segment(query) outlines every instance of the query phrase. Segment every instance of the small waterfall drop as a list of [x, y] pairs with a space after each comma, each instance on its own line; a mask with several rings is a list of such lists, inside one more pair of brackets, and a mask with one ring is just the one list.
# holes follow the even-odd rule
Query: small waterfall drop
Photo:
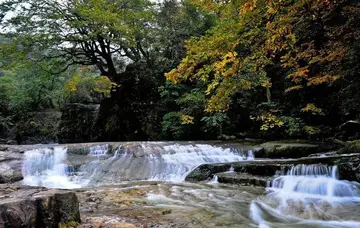
[[315, 165], [298, 165], [293, 167], [288, 171], [286, 175], [281, 175], [275, 178], [271, 183], [269, 189], [278, 192], [285, 194], [288, 193], [293, 197], [297, 196], [301, 198], [306, 194], [310, 197], [314, 195], [324, 197], [353, 197], [360, 196], [360, 192], [358, 188], [354, 188], [353, 184], [343, 181], [337, 179], [337, 166]]
[[218, 184], [219, 183], [218, 180], [218, 176], [216, 175], [214, 175], [212, 179], [209, 183], [210, 184]]
[[[338, 171], [336, 166], [316, 165], [296, 165], [287, 171], [278, 173], [268, 186], [267, 190], [268, 192], [264, 199], [253, 201], [251, 205], [251, 216], [256, 223], [265, 227], [277, 227], [277, 222], [294, 224], [298, 222], [298, 227], [305, 224], [312, 225], [317, 224], [322, 227], [348, 227], [346, 226], [334, 226], [339, 222], [323, 221], [324, 220], [332, 220], [336, 221], [342, 218], [338, 218], [339, 210], [346, 208], [351, 211], [351, 209], [360, 205], [360, 186], [358, 183], [345, 181], [338, 179]], [[359, 222], [349, 221], [349, 224], [360, 226]]]
[[255, 158], [255, 156], [252, 150], [250, 150], [249, 152], [248, 150], [247, 160], [254, 160]]
[[98, 157], [102, 156], [106, 156], [109, 149], [109, 147], [106, 143], [106, 145], [101, 145], [93, 146], [89, 148], [89, 155], [91, 156]]
[[67, 149], [59, 147], [56, 147], [52, 149], [37, 149], [25, 152], [23, 168], [22, 167], [23, 182], [25, 185], [36, 186], [42, 186], [50, 188], [77, 188], [81, 186], [74, 183], [70, 180], [70, 177], [73, 173], [73, 168], [66, 164], [67, 153]]

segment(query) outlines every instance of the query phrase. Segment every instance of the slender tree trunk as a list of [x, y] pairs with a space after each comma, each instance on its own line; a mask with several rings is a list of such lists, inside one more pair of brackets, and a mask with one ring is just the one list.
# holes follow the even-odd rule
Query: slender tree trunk
[[271, 101], [271, 92], [270, 87], [266, 87], [266, 91], [267, 101], [269, 104]]

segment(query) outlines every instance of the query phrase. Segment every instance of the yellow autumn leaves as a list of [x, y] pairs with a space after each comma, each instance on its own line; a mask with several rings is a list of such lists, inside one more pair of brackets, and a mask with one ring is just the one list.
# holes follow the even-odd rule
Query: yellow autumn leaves
[[81, 76], [77, 75], [74, 75], [68, 82], [65, 86], [65, 91], [69, 92], [70, 94], [75, 93], [79, 90], [82, 85], [83, 84], [87, 84], [87, 85], [91, 91], [96, 93], [103, 94], [106, 96], [110, 95], [112, 89], [117, 86], [117, 84], [113, 82], [110, 81], [108, 77], [104, 76], [95, 77], [89, 78], [85, 78]]

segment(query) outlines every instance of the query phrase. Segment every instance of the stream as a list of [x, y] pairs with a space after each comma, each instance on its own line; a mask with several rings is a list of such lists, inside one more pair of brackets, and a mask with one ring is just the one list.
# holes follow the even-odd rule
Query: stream
[[[199, 165], [204, 164], [239, 162], [253, 160], [258, 161], [248, 147], [236, 148], [196, 143], [141, 143], [135, 147], [117, 147], [111, 154], [107, 145], [92, 146], [87, 154], [79, 156], [69, 153], [67, 148], [59, 147], [35, 149], [26, 152], [22, 172], [24, 177], [23, 184], [31, 186], [43, 186], [49, 188], [74, 189], [79, 197], [82, 219], [85, 224], [100, 224], [111, 227], [117, 224], [133, 224], [137, 227], [310, 227], [360, 227], [360, 183], [338, 179], [337, 167], [324, 165], [294, 165], [288, 172], [278, 171], [266, 187], [244, 186], [218, 183], [217, 176], [200, 183], [185, 182], [186, 175]], [[235, 172], [229, 168], [228, 172]]]

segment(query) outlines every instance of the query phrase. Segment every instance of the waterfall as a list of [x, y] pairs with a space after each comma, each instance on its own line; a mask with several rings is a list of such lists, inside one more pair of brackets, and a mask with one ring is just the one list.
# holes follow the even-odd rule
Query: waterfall
[[67, 153], [67, 149], [59, 147], [56, 147], [52, 149], [37, 149], [25, 152], [23, 168], [22, 167], [23, 182], [25, 185], [36, 186], [42, 186], [52, 188], [77, 188], [81, 186], [76, 184], [71, 181], [70, 177], [73, 173], [73, 168], [66, 164]]
[[286, 175], [281, 175], [275, 178], [271, 183], [269, 189], [281, 193], [283, 198], [286, 194], [292, 195], [289, 197], [304, 197], [304, 193], [308, 197], [314, 196], [333, 197], [353, 197], [360, 196], [359, 188], [354, 188], [354, 184], [343, 181], [337, 179], [337, 166], [315, 165], [298, 165], [293, 167], [288, 171]]
[[[360, 187], [358, 183], [341, 180], [338, 179], [338, 171], [336, 166], [316, 165], [297, 165], [286, 171], [279, 172], [270, 183], [267, 189], [268, 194], [263, 199], [253, 201], [251, 205], [251, 216], [256, 223], [265, 227], [274, 227], [281, 226], [276, 222], [285, 223], [284, 228], [289, 223], [289, 227], [301, 227], [306, 225], [313, 225], [317, 224], [322, 227], [347, 227], [344, 222], [341, 226], [337, 226], [335, 220], [338, 220], [338, 213], [346, 208], [351, 211], [351, 208], [357, 207], [360, 202]], [[352, 225], [360, 226], [360, 223], [348, 221]], [[334, 220], [325, 222], [321, 220]]]
[[76, 164], [82, 164], [75, 174], [74, 169], [70, 164], [72, 158], [67, 156], [67, 149], [58, 147], [51, 149], [39, 149], [26, 152], [23, 168], [24, 184], [35, 186], [44, 186], [52, 188], [76, 188], [82, 186], [97, 184], [108, 184], [119, 183], [123, 181], [143, 180], [180, 182], [184, 181], [186, 176], [191, 170], [204, 163], [217, 163], [234, 162], [249, 159], [254, 159], [253, 153], [246, 150], [230, 148], [226, 148], [205, 144], [188, 144], [153, 142], [120, 145], [116, 150], [114, 155], [108, 154], [109, 146], [105, 145], [92, 146], [87, 155], [70, 155], [77, 159]]
[[93, 146], [89, 148], [89, 155], [91, 156], [98, 157], [102, 156], [106, 156], [109, 149], [109, 147], [106, 143], [106, 145], [101, 145]]
[[229, 148], [225, 148], [204, 144], [188, 144], [184, 145], [175, 143], [170, 145], [155, 142], [153, 143], [143, 143], [134, 147], [127, 148], [119, 147], [113, 156], [106, 160], [94, 161], [81, 167], [82, 179], [89, 180], [90, 183], [113, 183], [131, 180], [160, 180], [178, 182], [184, 181], [186, 174], [199, 165], [206, 163], [220, 163], [241, 161], [247, 159], [247, 153]]

